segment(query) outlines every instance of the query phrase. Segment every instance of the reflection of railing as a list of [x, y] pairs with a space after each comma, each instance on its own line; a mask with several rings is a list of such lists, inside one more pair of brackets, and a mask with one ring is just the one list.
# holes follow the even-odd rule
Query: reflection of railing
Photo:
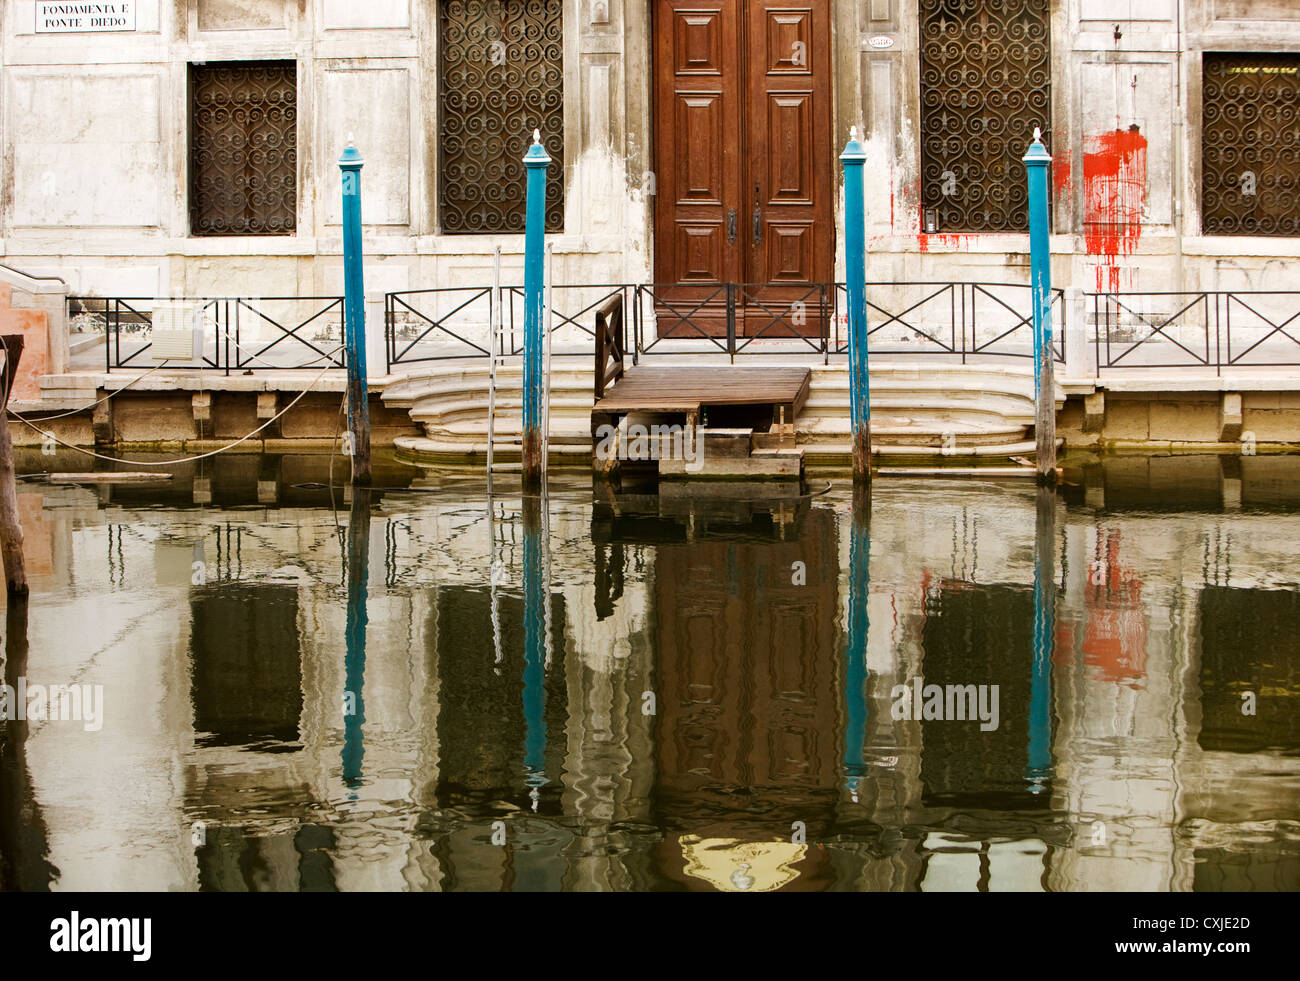
[[[869, 354], [883, 355], [946, 355], [963, 363], [975, 356], [1033, 357], [1032, 292], [1029, 285], [949, 282], [883, 282], [867, 284], [866, 309]], [[835, 290], [832, 353], [847, 353], [847, 304], [845, 283], [838, 283]], [[1064, 362], [1066, 320], [1064, 291], [1052, 289], [1053, 358], [1058, 362]]]
[[1091, 294], [1098, 370], [1132, 368], [1213, 367], [1218, 375], [1224, 368], [1300, 366], [1300, 291], [1199, 292], [1136, 292]]
[[162, 360], [154, 348], [155, 334], [166, 316], [172, 319], [169, 333], [188, 334], [194, 339], [189, 355], [168, 358], [167, 365], [200, 371], [293, 370], [345, 366], [344, 352], [337, 350], [343, 342], [343, 297], [224, 297], [218, 298], [68, 297], [69, 320], [90, 321], [91, 329], [105, 331], [105, 370], [147, 368]]

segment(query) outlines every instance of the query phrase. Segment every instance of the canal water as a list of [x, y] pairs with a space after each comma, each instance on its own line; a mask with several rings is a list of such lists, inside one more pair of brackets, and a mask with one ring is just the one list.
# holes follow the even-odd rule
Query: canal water
[[[5, 610], [4, 680], [15, 717], [0, 724], [0, 887], [28, 889], [295, 890], [1297, 890], [1300, 875], [1300, 459], [1121, 458], [1067, 473], [1071, 483], [1055, 498], [1022, 481], [879, 479], [868, 499], [840, 480], [811, 477], [800, 495], [772, 501], [741, 485], [699, 498], [675, 486], [595, 489], [585, 476], [555, 478], [544, 501], [472, 475], [432, 476], [382, 460], [369, 495], [335, 487], [321, 458], [245, 456], [180, 468], [166, 485], [58, 486], [31, 479], [19, 487], [32, 597]], [[78, 468], [33, 457], [30, 471]]]

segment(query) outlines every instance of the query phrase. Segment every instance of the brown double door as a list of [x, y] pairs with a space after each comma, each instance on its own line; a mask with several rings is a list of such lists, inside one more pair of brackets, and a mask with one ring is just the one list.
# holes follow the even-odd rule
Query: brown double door
[[743, 335], [816, 334], [821, 327], [817, 285], [832, 282], [834, 249], [830, 74], [830, 0], [782, 3], [771, 0], [654, 0], [656, 161], [655, 270], [661, 336], [693, 333], [682, 318], [713, 335], [726, 332], [725, 284], [735, 283], [736, 331]]

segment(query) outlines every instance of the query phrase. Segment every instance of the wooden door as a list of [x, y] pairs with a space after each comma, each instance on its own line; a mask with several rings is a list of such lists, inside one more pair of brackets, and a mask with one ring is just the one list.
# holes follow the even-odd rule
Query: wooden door
[[695, 326], [712, 334], [726, 333], [725, 284], [737, 284], [737, 333], [774, 335], [820, 331], [817, 284], [832, 282], [834, 245], [830, 86], [830, 0], [704, 0], [656, 0], [654, 27], [656, 148], [655, 282], [660, 284], [660, 335], [687, 335], [694, 332], [680, 320], [687, 315]]

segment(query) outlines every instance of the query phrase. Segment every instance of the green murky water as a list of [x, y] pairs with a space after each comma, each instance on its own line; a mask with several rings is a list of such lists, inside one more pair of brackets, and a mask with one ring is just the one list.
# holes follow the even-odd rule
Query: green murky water
[[167, 486], [20, 487], [33, 596], [7, 610], [4, 679], [28, 711], [38, 690], [77, 686], [0, 727], [0, 885], [26, 889], [310, 890], [1296, 890], [1300, 878], [1300, 459], [1128, 458], [1078, 472], [1054, 504], [1023, 482], [878, 480], [869, 503], [814, 477], [807, 495], [786, 501], [698, 500], [642, 487], [597, 494], [582, 476], [555, 480], [545, 503], [471, 477], [431, 477], [390, 464], [367, 501], [333, 490], [320, 458], [243, 456], [179, 473]]

